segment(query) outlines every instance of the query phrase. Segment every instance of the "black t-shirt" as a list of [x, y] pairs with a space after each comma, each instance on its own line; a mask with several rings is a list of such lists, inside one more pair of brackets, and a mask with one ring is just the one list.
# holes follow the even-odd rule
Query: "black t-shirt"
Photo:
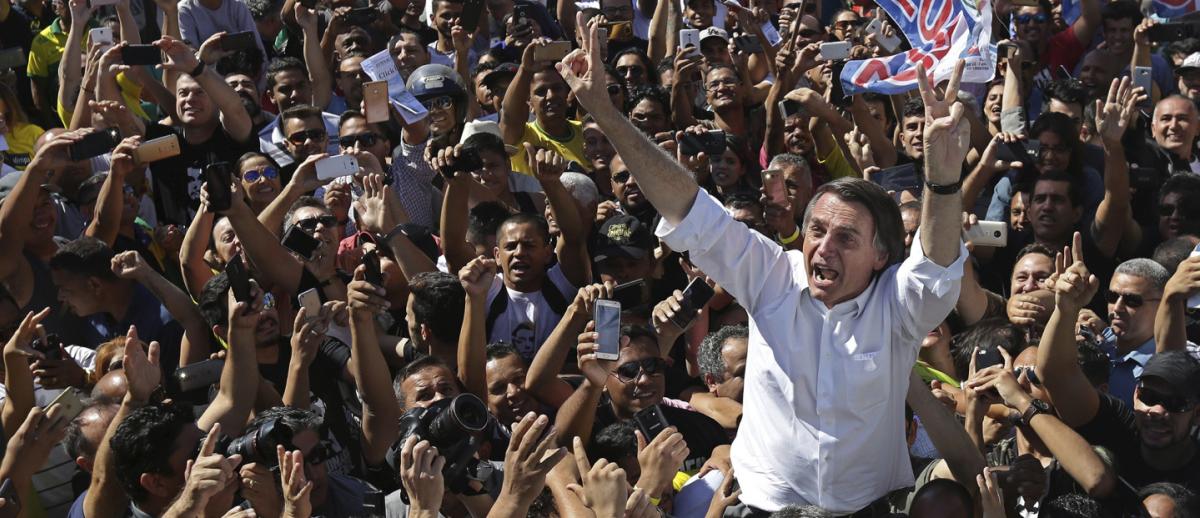
[[181, 153], [177, 156], [154, 162], [150, 165], [156, 214], [160, 225], [170, 224], [185, 225], [190, 223], [199, 205], [199, 195], [203, 169], [208, 164], [221, 161], [233, 163], [245, 152], [254, 150], [254, 142], [239, 143], [220, 126], [207, 141], [199, 144], [191, 143], [184, 139], [182, 128], [151, 123], [146, 128], [145, 141], [172, 134], [179, 138]]
[[1092, 444], [1104, 447], [1111, 451], [1116, 459], [1120, 477], [1135, 487], [1141, 487], [1154, 482], [1171, 482], [1180, 484], [1194, 491], [1200, 491], [1200, 453], [1194, 454], [1191, 460], [1181, 467], [1173, 470], [1159, 470], [1147, 464], [1142, 455], [1140, 433], [1136, 426], [1133, 410], [1122, 401], [1108, 394], [1100, 394], [1100, 403], [1096, 414], [1090, 422], [1077, 428], [1079, 434]]
[[[677, 428], [686, 442], [690, 452], [681, 469], [683, 471], [691, 471], [699, 469], [707, 460], [715, 447], [729, 444], [729, 438], [725, 431], [715, 420], [701, 413], [659, 404], [667, 423]], [[612, 404], [606, 394], [601, 400], [593, 427], [593, 438], [606, 427], [619, 421], [612, 409]], [[636, 423], [630, 422], [636, 429]]]

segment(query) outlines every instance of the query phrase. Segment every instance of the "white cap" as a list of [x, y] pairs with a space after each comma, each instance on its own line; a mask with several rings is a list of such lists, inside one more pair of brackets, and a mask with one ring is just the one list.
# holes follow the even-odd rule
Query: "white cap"
[[728, 34], [725, 30], [714, 26], [711, 26], [701, 31], [699, 35], [699, 41], [703, 41], [708, 38], [713, 37], [717, 37], [726, 42], [729, 42]]
[[1195, 52], [1186, 57], [1182, 63], [1177, 69], [1176, 72], [1181, 72], [1187, 69], [1200, 69], [1200, 52]]
[[[487, 133], [502, 139], [502, 134], [498, 123], [491, 121], [475, 120], [466, 123], [463, 128], [459, 144], [465, 144], [469, 137], [479, 134]], [[515, 155], [518, 151], [517, 147], [505, 144], [505, 148], [509, 156]]]

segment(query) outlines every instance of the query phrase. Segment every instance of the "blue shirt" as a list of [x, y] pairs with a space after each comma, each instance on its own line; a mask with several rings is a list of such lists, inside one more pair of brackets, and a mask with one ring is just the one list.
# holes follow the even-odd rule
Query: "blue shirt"
[[1155, 339], [1151, 338], [1136, 348], [1122, 355], [1117, 348], [1117, 338], [1111, 328], [1106, 328], [1101, 335], [1101, 348], [1109, 357], [1112, 367], [1109, 378], [1109, 393], [1123, 401], [1132, 408], [1133, 395], [1136, 384], [1145, 364], [1155, 352], [1156, 348]]
[[145, 342], [159, 341], [163, 355], [161, 365], [177, 365], [179, 345], [183, 336], [183, 328], [172, 316], [165, 306], [146, 287], [135, 283], [125, 318], [119, 322], [106, 312], [97, 313], [86, 317], [88, 325], [84, 346], [96, 349], [102, 344], [114, 338], [125, 335], [131, 325], [136, 326], [139, 338]]

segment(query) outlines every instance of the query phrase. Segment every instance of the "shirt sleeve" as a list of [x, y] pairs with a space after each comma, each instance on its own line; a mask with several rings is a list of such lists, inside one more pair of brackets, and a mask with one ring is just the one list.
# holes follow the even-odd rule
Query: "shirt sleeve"
[[943, 321], [953, 308], [959, 297], [964, 262], [969, 255], [964, 243], [960, 238], [958, 256], [949, 266], [943, 267], [926, 257], [921, 242], [923, 228], [918, 230], [913, 239], [910, 256], [900, 264], [896, 274], [897, 293], [894, 301], [897, 315], [907, 338], [915, 339], [924, 335]]
[[803, 264], [799, 254], [787, 254], [779, 245], [732, 218], [712, 196], [702, 190], [698, 190], [694, 203], [686, 217], [677, 225], [672, 225], [664, 219], [660, 220], [656, 233], [674, 250], [689, 251], [692, 262], [731, 294], [752, 314], [759, 308], [766, 307], [790, 293], [795, 293], [796, 278], [803, 275]]
[[198, 41], [199, 33], [199, 29], [191, 8], [187, 2], [181, 2], [179, 6], [179, 11], [178, 18], [180, 34], [182, 39], [194, 48], [199, 48], [203, 41]]

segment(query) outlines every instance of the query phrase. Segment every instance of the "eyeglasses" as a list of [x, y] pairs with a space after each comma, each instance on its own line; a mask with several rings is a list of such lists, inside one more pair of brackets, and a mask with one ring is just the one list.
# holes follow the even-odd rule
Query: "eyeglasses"
[[718, 90], [723, 87], [736, 88], [738, 85], [738, 81], [734, 79], [723, 79], [710, 82], [706, 84], [706, 88], [709, 92]]
[[842, 20], [834, 23], [834, 27], [840, 29], [845, 29], [850, 28], [857, 27], [861, 24], [861, 20]]
[[348, 148], [355, 147], [356, 143], [364, 147], [374, 146], [380, 136], [374, 133], [369, 132], [356, 135], [346, 135], [340, 136], [338, 140], [341, 147], [344, 148]]
[[1040, 386], [1041, 382], [1036, 373], [1035, 367], [1031, 366], [1021, 366], [1013, 368], [1013, 373], [1015, 377], [1020, 378], [1021, 374], [1024, 373], [1031, 384]]
[[325, 138], [328, 135], [324, 129], [311, 129], [299, 131], [288, 136], [288, 140], [295, 144], [302, 144], [309, 140], [318, 141]]
[[646, 376], [654, 376], [663, 374], [666, 368], [666, 361], [658, 357], [653, 357], [627, 362], [616, 367], [614, 374], [622, 383], [629, 383], [634, 381], [644, 373]]
[[296, 221], [294, 225], [306, 231], [310, 232], [316, 229], [319, 224], [327, 228], [331, 228], [335, 226], [338, 220], [332, 215], [324, 215], [322, 216], [308, 218]]
[[451, 107], [453, 103], [453, 99], [449, 96], [445, 96], [445, 95], [430, 99], [421, 101], [422, 105], [429, 109], [446, 109]]
[[1120, 300], [1124, 300], [1125, 305], [1130, 308], [1137, 308], [1141, 306], [1146, 302], [1155, 301], [1160, 299], [1147, 299], [1140, 295], [1115, 292], [1110, 291], [1105, 294], [1106, 303], [1115, 304]]
[[797, 33], [803, 38], [811, 38], [818, 35], [818, 31], [811, 29], [802, 29]]
[[1044, 23], [1049, 20], [1049, 16], [1043, 13], [1040, 13], [1035, 15], [1028, 14], [1024, 14], [1018, 15], [1014, 17], [1015, 21], [1019, 24], [1027, 24], [1032, 21], [1036, 21], [1038, 23]]
[[615, 68], [619, 75], [623, 76], [634, 77], [642, 77], [645, 72], [642, 66], [620, 66]]
[[621, 171], [611, 175], [612, 181], [622, 184], [627, 182], [631, 176], [631, 173], [628, 171]]
[[609, 95], [616, 95], [621, 93], [621, 85], [614, 83], [606, 85], [606, 88]]
[[1177, 214], [1182, 218], [1193, 218], [1200, 217], [1200, 206], [1192, 206], [1165, 204], [1159, 204], [1159, 213], [1160, 217], [1170, 217]]
[[257, 181], [261, 178], [272, 180], [276, 179], [279, 175], [277, 169], [271, 166], [267, 166], [259, 169], [245, 171], [242, 176], [243, 180], [249, 183], [253, 183]]
[[1153, 390], [1147, 389], [1144, 384], [1139, 383], [1137, 396], [1138, 400], [1148, 407], [1161, 406], [1163, 409], [1172, 414], [1185, 412], [1191, 409], [1195, 404], [1184, 396], [1176, 396], [1163, 394]]

